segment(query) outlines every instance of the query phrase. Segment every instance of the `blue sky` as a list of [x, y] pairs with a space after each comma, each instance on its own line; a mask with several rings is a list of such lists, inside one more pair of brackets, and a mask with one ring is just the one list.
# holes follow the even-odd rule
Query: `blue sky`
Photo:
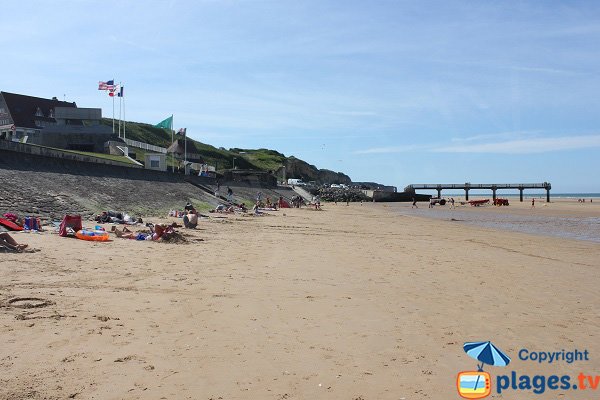
[[102, 107], [104, 116], [112, 116], [112, 103], [105, 92], [97, 91], [97, 81], [114, 78], [125, 85], [128, 120], [155, 123], [174, 113], [175, 127], [187, 127], [190, 137], [219, 147], [270, 148], [299, 157], [319, 167], [347, 173], [356, 181], [374, 181], [403, 187], [410, 183], [474, 183], [551, 182], [555, 192], [600, 192], [598, 164], [600, 145], [600, 2], [561, 2], [349, 1], [39, 1], [5, 3], [0, 38], [3, 60], [0, 90], [44, 97], [63, 97], [83, 107]]

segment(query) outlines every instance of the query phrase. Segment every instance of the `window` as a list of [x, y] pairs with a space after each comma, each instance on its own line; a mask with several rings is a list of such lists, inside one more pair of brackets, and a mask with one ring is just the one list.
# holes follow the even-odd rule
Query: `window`
[[39, 108], [38, 106], [36, 111], [35, 116], [42, 117], [44, 116], [41, 109], [40, 110], [40, 106]]
[[152, 159], [154, 160], [150, 160], [150, 167], [153, 168], [158, 168], [160, 167], [160, 163], [159, 160]]

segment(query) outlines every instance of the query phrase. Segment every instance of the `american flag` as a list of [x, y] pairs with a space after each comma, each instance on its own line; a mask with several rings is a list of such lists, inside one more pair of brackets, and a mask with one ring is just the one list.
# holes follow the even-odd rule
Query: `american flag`
[[106, 82], [100, 81], [99, 83], [98, 90], [113, 90], [115, 89], [114, 80], [110, 80]]

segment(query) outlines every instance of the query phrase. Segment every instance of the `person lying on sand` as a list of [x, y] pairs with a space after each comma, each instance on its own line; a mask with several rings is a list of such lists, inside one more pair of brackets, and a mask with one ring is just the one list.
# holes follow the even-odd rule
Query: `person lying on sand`
[[134, 232], [130, 231], [127, 227], [125, 227], [121, 230], [115, 227], [113, 227], [112, 232], [114, 232], [117, 237], [126, 239], [141, 240], [147, 240], [150, 235], [150, 234], [142, 232]]
[[174, 231], [175, 233], [173, 224], [169, 225], [163, 224], [156, 224], [152, 226], [149, 226], [152, 232], [152, 240], [167, 240], [173, 235]]
[[214, 210], [210, 210], [209, 212], [214, 213], [234, 213], [235, 210], [233, 206], [230, 206], [228, 207], [222, 204], [219, 204]]
[[15, 251], [20, 252], [21, 252], [29, 246], [26, 244], [20, 244], [6, 232], [1, 232], [0, 235], [0, 246], [3, 246]]
[[115, 227], [112, 231], [120, 238], [128, 239], [143, 240], [168, 240], [172, 237], [175, 232], [174, 227], [179, 225], [174, 223], [169, 225], [165, 224], [149, 224], [147, 225], [151, 232], [152, 233], [137, 232], [133, 232], [126, 228], [126, 227], [122, 230]]

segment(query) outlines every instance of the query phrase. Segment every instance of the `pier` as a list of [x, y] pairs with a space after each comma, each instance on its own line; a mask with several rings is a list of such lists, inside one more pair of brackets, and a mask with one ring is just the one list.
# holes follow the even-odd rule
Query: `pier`
[[483, 189], [492, 190], [493, 198], [495, 201], [497, 190], [500, 189], [518, 189], [520, 193], [520, 201], [523, 202], [523, 193], [525, 189], [542, 189], [546, 190], [546, 201], [550, 203], [550, 194], [551, 184], [547, 182], [541, 183], [529, 183], [507, 184], [474, 184], [470, 183], [458, 184], [412, 184], [405, 187], [404, 192], [415, 192], [415, 190], [437, 190], [438, 194], [438, 198], [441, 198], [442, 189], [455, 189], [464, 190], [466, 200], [469, 200], [469, 191], [472, 189]]

